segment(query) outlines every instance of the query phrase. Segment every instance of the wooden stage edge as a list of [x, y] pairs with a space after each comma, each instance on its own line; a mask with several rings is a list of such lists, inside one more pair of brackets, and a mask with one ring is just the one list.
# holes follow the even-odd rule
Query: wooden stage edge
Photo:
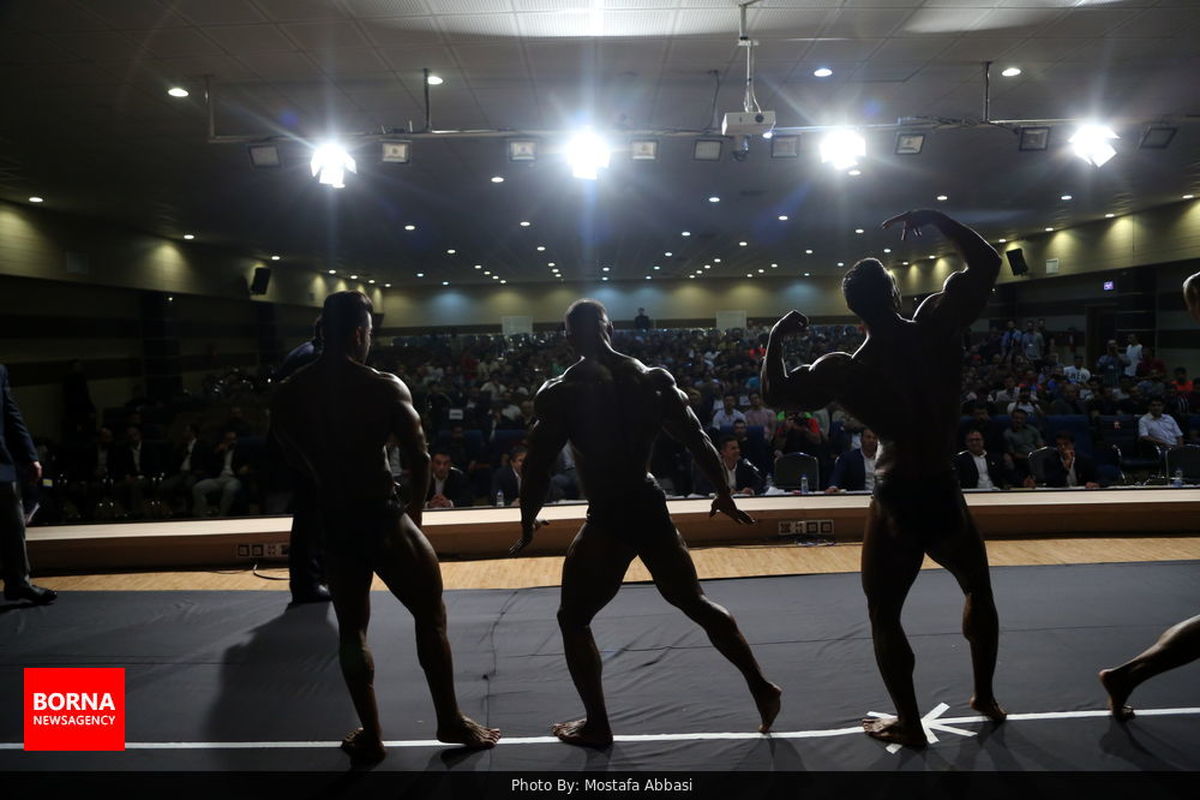
[[[91, 572], [126, 569], [163, 569], [204, 566], [239, 566], [285, 560], [291, 522], [290, 516], [278, 516], [29, 528], [27, 536], [31, 561], [42, 571]], [[1200, 488], [1153, 487], [1100, 490], [1017, 490], [1006, 492], [967, 492], [966, 499], [976, 522], [986, 539], [1107, 535], [1194, 534], [1200, 529]], [[860, 542], [870, 496], [863, 494], [837, 495], [786, 495], [740, 498], [737, 504], [757, 519], [755, 525], [738, 525], [723, 516], [709, 518], [710, 499], [669, 500], [670, 511], [684, 538], [693, 546], [785, 543], [793, 535], [810, 533], [840, 542]], [[480, 559], [502, 557], [520, 534], [518, 509], [484, 507], [426, 512], [422, 527], [441, 559]], [[585, 503], [546, 506], [541, 516], [551, 524], [539, 530], [528, 552], [534, 555], [562, 555], [585, 518]]]

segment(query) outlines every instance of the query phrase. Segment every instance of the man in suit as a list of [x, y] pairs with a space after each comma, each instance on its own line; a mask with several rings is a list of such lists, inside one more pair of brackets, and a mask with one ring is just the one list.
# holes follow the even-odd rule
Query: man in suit
[[0, 573], [4, 580], [4, 596], [6, 600], [27, 600], [38, 606], [51, 603], [58, 597], [55, 591], [33, 585], [30, 581], [29, 565], [25, 541], [25, 512], [22, 504], [18, 476], [30, 483], [36, 483], [41, 479], [42, 469], [35, 447], [11, 391], [7, 368], [0, 363]]
[[875, 483], [875, 465], [878, 454], [878, 436], [867, 427], [861, 434], [861, 446], [843, 453], [838, 457], [830, 478], [830, 484], [825, 491], [832, 494], [841, 491], [852, 491], [873, 490]]
[[1045, 485], [1051, 487], [1076, 487], [1080, 486], [1091, 489], [1100, 487], [1096, 465], [1091, 459], [1076, 453], [1073, 435], [1068, 431], [1060, 431], [1055, 438], [1058, 457], [1049, 459], [1045, 466]]
[[508, 464], [500, 466], [494, 471], [491, 486], [491, 498], [502, 493], [504, 506], [516, 505], [519, 498], [522, 470], [527, 450], [524, 446], [518, 446], [511, 451]]
[[227, 430], [222, 439], [208, 456], [208, 472], [211, 477], [198, 481], [193, 487], [193, 511], [196, 516], [208, 516], [208, 493], [219, 491], [221, 495], [219, 510], [220, 516], [229, 516], [234, 502], [243, 485], [240, 476], [245, 475], [248, 470], [248, 465], [238, 446], [236, 431]]
[[[718, 447], [726, 485], [733, 494], [752, 495], [760, 494], [765, 489], [765, 481], [758, 469], [748, 460], [742, 457], [738, 439], [732, 435], [725, 435], [719, 438]], [[694, 467], [693, 484], [693, 492], [697, 494], [716, 494], [717, 490], [713, 486], [705, 471], [697, 463]]]
[[972, 429], [967, 432], [965, 439], [966, 450], [959, 453], [953, 461], [961, 489], [1009, 489], [1014, 481], [1012, 471], [1007, 464], [1002, 453], [986, 450], [984, 436], [979, 430]]
[[466, 507], [472, 504], [471, 492], [466, 477], [460, 470], [453, 466], [450, 454], [443, 450], [437, 450], [432, 453], [430, 483], [426, 498], [426, 508], [445, 508]]
[[161, 474], [162, 468], [156, 448], [146, 444], [143, 438], [141, 428], [135, 425], [129, 425], [126, 430], [126, 440], [114, 450], [110, 470], [116, 483], [117, 492], [131, 516], [140, 517], [145, 514], [144, 501], [145, 493], [153, 478]]

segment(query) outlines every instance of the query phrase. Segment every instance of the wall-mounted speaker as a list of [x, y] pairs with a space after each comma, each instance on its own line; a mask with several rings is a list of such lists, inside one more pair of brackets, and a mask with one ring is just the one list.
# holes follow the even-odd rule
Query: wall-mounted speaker
[[259, 267], [254, 270], [253, 278], [250, 287], [250, 293], [253, 295], [261, 295], [266, 294], [269, 285], [271, 274], [271, 269], [266, 267]]
[[1024, 258], [1022, 249], [1018, 248], [1005, 252], [1013, 275], [1018, 277], [1029, 272], [1028, 266]]

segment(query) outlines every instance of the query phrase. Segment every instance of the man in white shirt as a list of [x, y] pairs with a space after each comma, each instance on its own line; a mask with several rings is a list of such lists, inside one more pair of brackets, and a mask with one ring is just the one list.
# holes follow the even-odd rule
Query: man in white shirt
[[1084, 357], [1081, 355], [1076, 355], [1073, 364], [1065, 368], [1064, 372], [1064, 376], [1070, 383], [1077, 384], [1087, 384], [1091, 377], [1091, 373], [1084, 364]]
[[715, 412], [710, 426], [719, 430], [725, 427], [732, 427], [733, 423], [738, 420], [746, 421], [745, 415], [735, 407], [735, 397], [731, 394], [725, 394], [723, 400], [723, 408]]
[[1143, 347], [1138, 341], [1136, 334], [1130, 333], [1127, 338], [1127, 344], [1125, 355], [1127, 362], [1124, 368], [1124, 374], [1129, 377], [1136, 377], [1138, 366], [1142, 360], [1143, 352]]
[[1139, 439], [1161, 447], [1169, 447], [1183, 444], [1183, 434], [1178, 424], [1174, 418], [1163, 414], [1164, 404], [1161, 399], [1153, 399], [1149, 405], [1149, 412], [1140, 418], [1138, 424], [1138, 433]]

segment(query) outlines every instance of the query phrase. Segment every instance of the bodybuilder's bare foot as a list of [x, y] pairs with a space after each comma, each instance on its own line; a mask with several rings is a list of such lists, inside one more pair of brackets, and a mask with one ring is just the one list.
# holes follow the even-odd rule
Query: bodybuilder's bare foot
[[439, 725], [436, 736], [439, 741], [447, 743], [463, 745], [468, 748], [483, 749], [494, 747], [500, 737], [500, 729], [482, 726], [464, 715], [460, 715], [457, 719], [448, 724]]
[[1132, 689], [1121, 679], [1121, 673], [1116, 669], [1107, 669], [1099, 672], [1099, 679], [1109, 696], [1108, 706], [1114, 718], [1120, 721], [1127, 720], [1135, 715], [1134, 709], [1125, 703]]
[[782, 690], [776, 685], [768, 682], [764, 688], [755, 692], [754, 697], [762, 722], [758, 730], [762, 733], [768, 733], [781, 707], [781, 699]]
[[863, 728], [868, 735], [879, 740], [915, 748], [924, 748], [928, 743], [923, 730], [919, 723], [915, 731], [902, 724], [898, 718], [867, 718], [862, 720]]
[[367, 734], [363, 728], [358, 728], [345, 736], [340, 746], [349, 756], [353, 765], [365, 765], [377, 763], [385, 757], [386, 752], [382, 743], [379, 739]]
[[994, 698], [986, 701], [972, 697], [969, 702], [970, 707], [984, 715], [993, 722], [1000, 723], [1004, 721], [1007, 717], [1007, 711], [1002, 708]]
[[606, 748], [612, 744], [613, 738], [611, 730], [607, 725], [600, 725], [590, 724], [586, 718], [568, 722], [557, 723], [552, 728], [553, 734], [566, 743], [589, 747]]

